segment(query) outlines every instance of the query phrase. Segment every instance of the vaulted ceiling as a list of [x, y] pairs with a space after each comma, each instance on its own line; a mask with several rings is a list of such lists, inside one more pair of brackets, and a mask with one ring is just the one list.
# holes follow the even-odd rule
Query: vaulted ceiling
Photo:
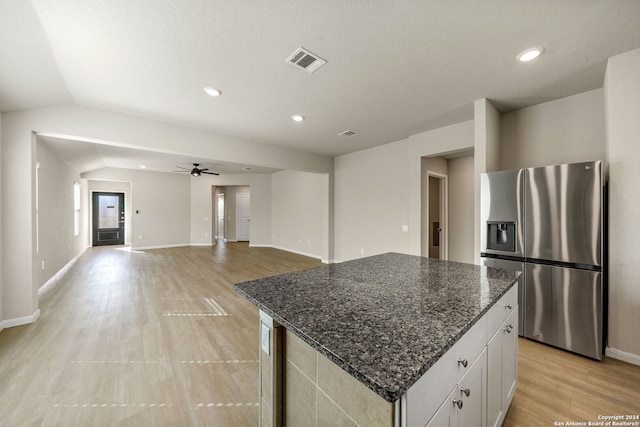
[[[419, 132], [472, 118], [474, 100], [487, 97], [503, 112], [602, 87], [607, 58], [640, 47], [640, 0], [533, 1], [529, 0], [442, 0], [358, 1], [276, 0], [248, 1], [196, 0], [0, 0], [0, 112], [71, 103], [144, 117], [299, 150], [334, 156], [402, 139]], [[327, 64], [311, 74], [284, 61], [300, 46], [327, 60]], [[544, 46], [544, 55], [528, 64], [516, 61], [516, 54], [532, 46]], [[220, 89], [223, 95], [212, 99], [203, 92], [206, 85]], [[291, 119], [293, 113], [306, 116], [300, 124]], [[338, 136], [347, 129], [358, 133], [353, 137]]]

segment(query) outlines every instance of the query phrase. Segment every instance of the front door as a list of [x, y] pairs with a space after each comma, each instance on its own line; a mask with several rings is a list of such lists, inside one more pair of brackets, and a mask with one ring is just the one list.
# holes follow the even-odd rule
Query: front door
[[93, 246], [110, 245], [120, 245], [124, 244], [124, 214], [125, 210], [124, 205], [124, 193], [98, 192], [93, 192]]

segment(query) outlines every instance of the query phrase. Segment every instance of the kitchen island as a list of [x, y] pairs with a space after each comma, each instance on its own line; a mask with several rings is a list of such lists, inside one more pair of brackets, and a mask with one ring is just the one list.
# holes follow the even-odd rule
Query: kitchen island
[[[233, 288], [259, 308], [261, 321], [260, 357], [261, 373], [260, 408], [261, 425], [368, 425], [395, 426], [456, 425], [493, 425], [502, 423], [516, 384], [516, 354], [517, 308], [517, 272], [393, 253], [389, 253], [308, 270], [238, 284]], [[482, 423], [464, 424], [471, 419], [483, 419]]]

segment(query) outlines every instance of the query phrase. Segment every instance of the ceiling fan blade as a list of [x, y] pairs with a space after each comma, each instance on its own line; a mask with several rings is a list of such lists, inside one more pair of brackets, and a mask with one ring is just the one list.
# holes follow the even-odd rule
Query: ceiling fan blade
[[210, 169], [208, 168], [203, 168], [198, 170], [202, 171], [206, 171]]
[[171, 172], [183, 173], [187, 173], [191, 171], [188, 170], [175, 170]]
[[201, 170], [201, 173], [215, 175], [219, 175], [219, 173], [211, 172], [203, 172], [203, 170]]
[[177, 168], [183, 169], [188, 171], [189, 169], [190, 171], [190, 168], [186, 168], [181, 166], [174, 166]]

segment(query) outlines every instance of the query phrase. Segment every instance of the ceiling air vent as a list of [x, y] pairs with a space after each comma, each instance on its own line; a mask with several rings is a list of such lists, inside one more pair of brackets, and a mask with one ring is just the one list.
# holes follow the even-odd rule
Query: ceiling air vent
[[312, 73], [323, 65], [327, 63], [327, 61], [301, 47], [286, 59], [286, 63], [287, 62], [310, 73]]
[[338, 136], [341, 136], [350, 137], [358, 134], [359, 133], [351, 130], [347, 130], [338, 134]]

